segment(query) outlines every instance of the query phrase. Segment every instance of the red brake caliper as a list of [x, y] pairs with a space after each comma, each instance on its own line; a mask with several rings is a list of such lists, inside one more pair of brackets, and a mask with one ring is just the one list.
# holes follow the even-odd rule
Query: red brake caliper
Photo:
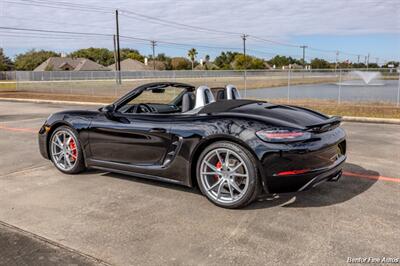
[[[222, 164], [219, 160], [216, 165], [215, 165], [217, 169], [221, 169], [222, 168]], [[218, 175], [214, 175], [215, 182], [216, 181], [220, 180], [219, 179], [219, 176]]]
[[71, 158], [70, 158], [73, 162], [76, 158], [77, 154], [76, 145], [73, 139], [71, 139], [69, 143], [69, 147], [71, 150]]

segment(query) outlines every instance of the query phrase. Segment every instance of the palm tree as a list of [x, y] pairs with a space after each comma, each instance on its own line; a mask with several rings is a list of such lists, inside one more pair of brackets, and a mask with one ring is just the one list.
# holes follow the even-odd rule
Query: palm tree
[[188, 52], [188, 56], [190, 59], [192, 63], [192, 71], [194, 68], [194, 62], [196, 57], [198, 53], [196, 49], [195, 48], [191, 48]]

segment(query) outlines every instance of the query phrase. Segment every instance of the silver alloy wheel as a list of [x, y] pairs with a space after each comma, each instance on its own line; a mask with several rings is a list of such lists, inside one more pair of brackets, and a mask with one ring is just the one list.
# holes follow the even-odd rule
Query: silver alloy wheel
[[201, 182], [207, 194], [213, 199], [218, 202], [227, 204], [227, 203], [231, 204], [240, 200], [246, 193], [249, 186], [249, 172], [245, 163], [239, 154], [227, 148], [218, 148], [208, 152], [202, 161], [200, 167]]
[[51, 141], [51, 154], [53, 161], [59, 169], [67, 171], [71, 170], [77, 162], [77, 157], [78, 155], [76, 141], [75, 137], [67, 130], [60, 130], [53, 135]]

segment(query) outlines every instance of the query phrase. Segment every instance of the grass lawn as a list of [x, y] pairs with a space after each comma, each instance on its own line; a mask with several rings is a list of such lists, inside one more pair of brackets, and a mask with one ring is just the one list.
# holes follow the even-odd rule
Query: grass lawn
[[5, 91], [15, 91], [17, 87], [15, 82], [0, 82], [0, 92]]

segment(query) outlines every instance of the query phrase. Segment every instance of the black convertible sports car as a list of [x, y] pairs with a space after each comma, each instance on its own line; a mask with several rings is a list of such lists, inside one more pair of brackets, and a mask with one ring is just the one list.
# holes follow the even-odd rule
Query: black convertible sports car
[[346, 143], [344, 130], [339, 127], [341, 121], [339, 117], [329, 117], [308, 109], [287, 105], [279, 105], [262, 101], [240, 99], [239, 91], [232, 85], [222, 88], [211, 89], [205, 86], [197, 88], [191, 85], [172, 82], [161, 82], [142, 85], [111, 104], [94, 111], [81, 110], [60, 112], [51, 115], [39, 130], [39, 143], [41, 155], [51, 160], [60, 171], [70, 174], [78, 173], [88, 167], [191, 186], [198, 185], [201, 191], [210, 201], [219, 206], [230, 208], [238, 208], [250, 203], [261, 193], [279, 193], [301, 191], [311, 188], [327, 180], [337, 180], [341, 175], [341, 171], [346, 158]]

